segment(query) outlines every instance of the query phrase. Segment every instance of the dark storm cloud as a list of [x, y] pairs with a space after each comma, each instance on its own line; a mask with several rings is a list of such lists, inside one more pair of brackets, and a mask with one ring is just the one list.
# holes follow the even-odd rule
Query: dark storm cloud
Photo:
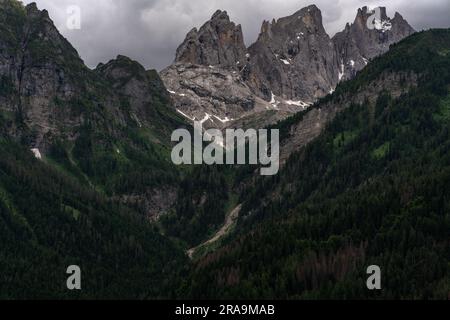
[[[386, 6], [391, 17], [397, 10], [418, 30], [434, 27], [450, 27], [450, 0], [396, 0], [386, 1], [338, 0], [332, 1], [324, 0], [175, 0], [36, 0], [39, 9], [47, 9], [58, 28], [71, 42], [89, 66], [94, 67], [100, 62], [106, 62], [121, 53], [137, 60], [149, 68], [161, 69], [172, 62], [177, 47], [183, 40], [187, 32], [194, 27], [199, 27], [218, 9], [227, 10], [232, 20], [242, 25], [247, 44], [251, 44], [257, 37], [262, 21], [289, 15], [310, 4], [314, 3], [322, 10], [325, 28], [331, 36], [344, 28], [346, 22], [353, 22], [358, 7], [366, 5], [370, 7]], [[72, 5], [78, 5], [81, 10], [81, 30], [68, 30], [65, 24], [68, 16], [67, 8]]]

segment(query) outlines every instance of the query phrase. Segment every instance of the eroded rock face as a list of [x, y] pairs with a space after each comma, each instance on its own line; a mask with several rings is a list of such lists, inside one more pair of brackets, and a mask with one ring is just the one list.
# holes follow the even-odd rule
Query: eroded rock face
[[339, 62], [339, 76], [340, 80], [346, 80], [352, 78], [360, 70], [366, 66], [369, 60], [375, 57], [386, 53], [391, 45], [400, 41], [406, 37], [416, 32], [399, 13], [395, 13], [393, 20], [387, 16], [385, 7], [380, 7], [373, 10], [364, 7], [359, 9], [357, 15], [353, 24], [347, 24], [345, 30], [335, 35], [333, 38]]
[[172, 98], [173, 103], [178, 112], [191, 121], [195, 120], [204, 122], [204, 127], [210, 127], [223, 128], [230, 124], [231, 122], [244, 116], [253, 114], [267, 110], [269, 104], [262, 99], [254, 95], [252, 91], [243, 80], [238, 70], [232, 71], [218, 67], [190, 64], [175, 64], [161, 72], [161, 76]]
[[[161, 72], [161, 77], [171, 92], [175, 106], [187, 119], [204, 120], [214, 127], [234, 126], [246, 123], [258, 123], [266, 125], [269, 120], [277, 121], [306, 108], [318, 99], [332, 93], [339, 82], [350, 79], [367, 64], [369, 60], [388, 51], [391, 44], [395, 43], [415, 32], [398, 12], [393, 19], [387, 17], [385, 8], [379, 8], [372, 12], [366, 7], [359, 9], [354, 23], [346, 26], [345, 30], [331, 39], [323, 27], [321, 11], [314, 5], [310, 5], [290, 16], [263, 23], [258, 40], [246, 50], [244, 45], [241, 28], [232, 23], [225, 11], [217, 11], [209, 21], [199, 30], [192, 30], [178, 50], [175, 64]], [[272, 111], [276, 111], [279, 115], [275, 117]]]
[[245, 64], [247, 51], [244, 42], [242, 30], [240, 25], [235, 25], [230, 19], [226, 11], [222, 11], [218, 10], [209, 21], [204, 24], [198, 31], [195, 27], [188, 33], [185, 40], [177, 50], [175, 63], [186, 63], [210, 66], [219, 66], [223, 68], [239, 69], [241, 65]]
[[388, 92], [392, 98], [398, 98], [413, 88], [417, 87], [418, 83], [418, 75], [411, 73], [382, 73], [378, 78], [372, 81], [361, 90], [355, 93], [345, 95], [322, 104], [316, 105], [316, 107], [309, 109], [302, 119], [291, 126], [289, 137], [281, 143], [280, 159], [283, 165], [292, 153], [299, 150], [307, 145], [319, 136], [326, 127], [336, 116], [340, 112], [346, 109], [352, 104], [357, 104], [362, 105], [367, 108], [374, 108], [378, 96], [383, 92]]
[[297, 12], [291, 16], [282, 18], [272, 22], [264, 21], [258, 40], [249, 49], [250, 61], [245, 72], [245, 79], [254, 90], [268, 101], [273, 93], [286, 99], [299, 100], [310, 102], [329, 93], [338, 83], [338, 76], [335, 72], [337, 61], [333, 43], [323, 27], [321, 12], [314, 4]]

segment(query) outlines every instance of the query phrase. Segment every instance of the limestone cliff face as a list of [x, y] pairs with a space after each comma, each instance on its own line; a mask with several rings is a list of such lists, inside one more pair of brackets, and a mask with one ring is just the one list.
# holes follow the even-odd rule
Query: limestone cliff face
[[[330, 39], [323, 28], [320, 10], [314, 6], [307, 7], [290, 16], [271, 22], [264, 22], [258, 40], [247, 50], [244, 45], [241, 28], [230, 21], [226, 12], [220, 10], [199, 30], [191, 31], [178, 51], [175, 63], [159, 74], [153, 70], [147, 70], [136, 61], [120, 56], [92, 70], [86, 67], [76, 51], [58, 31], [45, 10], [41, 11], [33, 4], [26, 6], [15, 0], [0, 0], [0, 134], [18, 140], [44, 160], [56, 143], [61, 141], [68, 145], [67, 154], [71, 153], [70, 146], [83, 146], [74, 159], [68, 156], [66, 160], [84, 161], [84, 151], [91, 154], [88, 163], [104, 163], [104, 155], [111, 166], [129, 162], [118, 144], [131, 149], [128, 155], [140, 159], [126, 168], [127, 172], [136, 164], [149, 162], [147, 166], [137, 168], [134, 177], [140, 177], [142, 172], [149, 173], [144, 183], [146, 190], [118, 192], [116, 198], [126, 202], [140, 202], [143, 211], [153, 216], [162, 212], [174, 202], [171, 195], [165, 203], [153, 184], [146, 184], [156, 179], [151, 173], [161, 164], [161, 171], [169, 171], [158, 153], [148, 161], [142, 161], [158, 149], [147, 145], [154, 143], [167, 148], [170, 141], [170, 134], [175, 128], [186, 127], [186, 123], [195, 120], [203, 121], [205, 127], [228, 128], [254, 128], [265, 127], [291, 115], [309, 108], [312, 102], [332, 91], [339, 81], [351, 78], [371, 58], [387, 51], [390, 45], [414, 32], [404, 19], [397, 13], [393, 19], [386, 18], [385, 9], [380, 11], [380, 20], [373, 21], [374, 28], [366, 27], [372, 16], [365, 7], [360, 10], [354, 24], [346, 27], [345, 31]], [[339, 102], [310, 109], [303, 121], [293, 126], [291, 139], [283, 146], [289, 150], [297, 149], [317, 137], [325, 126], [346, 104]], [[386, 80], [375, 88], [396, 88], [399, 79]], [[165, 190], [173, 196], [176, 192], [176, 187], [169, 183]], [[85, 173], [92, 176], [97, 174], [84, 167]], [[112, 171], [110, 184], [117, 183]], [[369, 91], [368, 95], [378, 93]]]
[[198, 65], [192, 64], [175, 64], [166, 69], [161, 72], [161, 76], [172, 98], [173, 104], [177, 111], [182, 115], [190, 122], [193, 120], [203, 121], [205, 127], [210, 127], [221, 128], [225, 127], [235, 120], [247, 115], [252, 115], [266, 110], [268, 103], [255, 95], [249, 87], [243, 80], [239, 72], [211, 66]]
[[68, 124], [72, 124], [76, 117], [70, 117], [70, 113], [62, 112], [59, 104], [63, 101], [69, 101], [75, 98], [81, 90], [86, 91], [80, 85], [84, 73], [88, 72], [75, 50], [57, 31], [45, 10], [39, 11], [34, 3], [22, 8], [16, 1], [4, 0], [0, 10], [2, 30], [0, 37], [0, 75], [5, 83], [9, 84], [10, 94], [3, 97], [1, 108], [12, 114], [18, 121], [11, 123], [10, 131], [17, 133], [21, 132], [30, 145], [37, 146], [45, 141], [48, 136], [52, 135], [53, 131], [61, 130], [61, 120]]
[[258, 41], [249, 48], [250, 61], [245, 72], [245, 79], [257, 93], [270, 100], [273, 93], [286, 99], [299, 100], [310, 102], [329, 93], [336, 86], [339, 76], [335, 73], [337, 61], [333, 43], [323, 27], [321, 11], [313, 5], [301, 10], [290, 16], [271, 22], [264, 21]]
[[195, 27], [188, 33], [185, 40], [177, 50], [175, 62], [180, 63], [187, 63], [210, 66], [219, 66], [223, 68], [239, 69], [240, 65], [245, 64], [246, 56], [246, 47], [244, 43], [242, 30], [240, 25], [235, 25], [230, 19], [226, 11], [222, 11], [218, 10], [209, 21], [204, 24], [198, 31]]

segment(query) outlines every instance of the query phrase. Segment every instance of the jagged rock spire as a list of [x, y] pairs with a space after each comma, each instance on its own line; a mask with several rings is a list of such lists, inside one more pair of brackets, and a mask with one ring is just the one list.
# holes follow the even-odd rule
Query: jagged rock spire
[[207, 22], [198, 30], [195, 28], [188, 33], [184, 42], [179, 47], [177, 51], [175, 62], [196, 64], [210, 66], [220, 66], [226, 68], [238, 68], [245, 63], [246, 48], [244, 43], [242, 30], [241, 26], [231, 22], [229, 17], [226, 11], [217, 10], [214, 14], [211, 19]]

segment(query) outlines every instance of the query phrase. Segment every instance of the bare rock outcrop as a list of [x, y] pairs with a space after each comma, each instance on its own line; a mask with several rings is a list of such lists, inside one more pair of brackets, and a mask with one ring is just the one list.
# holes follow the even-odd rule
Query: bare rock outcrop
[[271, 22], [265, 21], [262, 26], [258, 40], [249, 48], [250, 60], [245, 71], [245, 79], [254, 90], [267, 100], [271, 99], [272, 93], [285, 99], [298, 100], [309, 103], [329, 93], [338, 83], [338, 75], [335, 71], [337, 62], [333, 43], [323, 27], [321, 11], [314, 5], [302, 9], [291, 16], [278, 19]]
[[353, 24], [347, 24], [344, 30], [333, 37], [339, 62], [339, 80], [347, 80], [353, 78], [355, 74], [366, 66], [370, 59], [383, 54], [387, 52], [391, 45], [400, 41], [415, 32], [415, 31], [397, 11], [393, 19], [387, 16], [385, 7], [380, 7], [370, 11], [366, 6], [358, 10], [357, 15]]

